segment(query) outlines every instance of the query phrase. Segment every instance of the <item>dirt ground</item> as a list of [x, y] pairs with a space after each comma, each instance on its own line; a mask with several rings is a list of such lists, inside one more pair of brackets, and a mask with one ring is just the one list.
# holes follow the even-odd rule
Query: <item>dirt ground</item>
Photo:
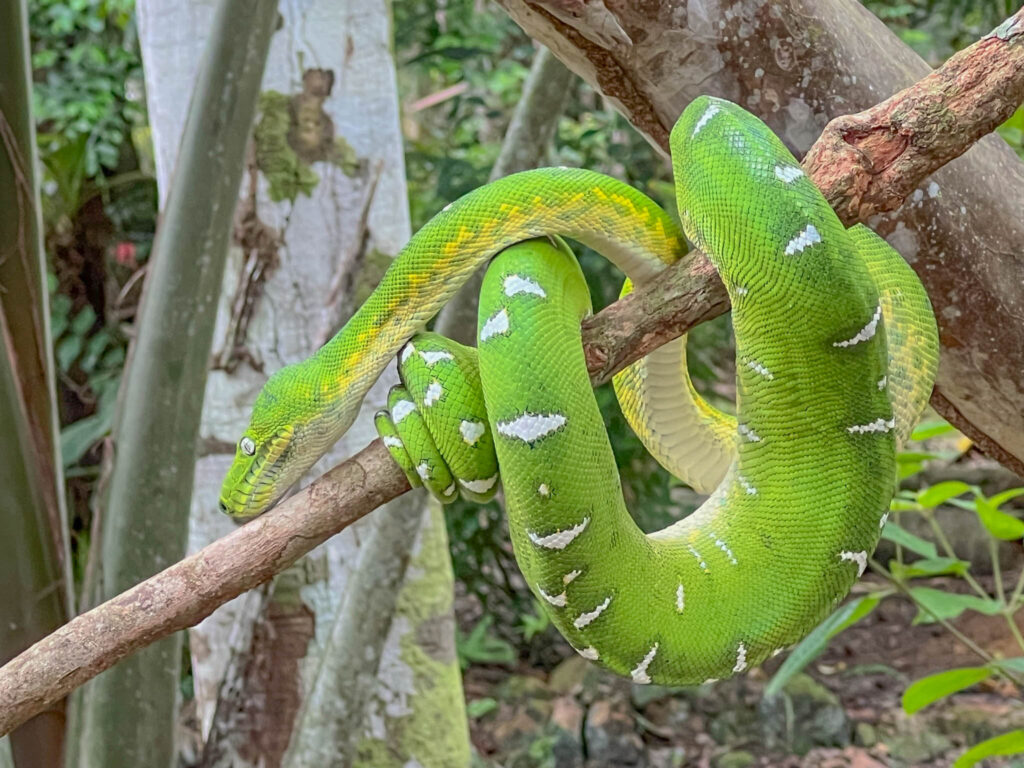
[[[872, 614], [834, 639], [823, 654], [788, 685], [786, 694], [773, 702], [762, 700], [762, 688], [782, 662], [782, 657], [735, 679], [696, 688], [678, 689], [632, 685], [571, 654], [547, 673], [525, 665], [516, 668], [472, 667], [465, 674], [465, 689], [471, 715], [471, 734], [480, 765], [508, 768], [680, 768], [747, 768], [765, 766], [776, 768], [940, 768], [951, 765], [966, 748], [984, 739], [1024, 726], [1022, 691], [1007, 681], [992, 679], [907, 717], [899, 703], [907, 684], [925, 675], [958, 666], [975, 666], [983, 662], [943, 627], [933, 624], [912, 625], [916, 609], [906, 600], [896, 597], [884, 600]], [[1003, 617], [966, 613], [953, 625], [998, 658], [1022, 655]], [[1023, 756], [988, 760], [982, 766], [1024, 766]], [[862, 592], [879, 587], [868, 577], [856, 588]], [[928, 586], [943, 587], [943, 580], [933, 580]], [[1024, 631], [1024, 616], [1018, 616], [1018, 626]]]

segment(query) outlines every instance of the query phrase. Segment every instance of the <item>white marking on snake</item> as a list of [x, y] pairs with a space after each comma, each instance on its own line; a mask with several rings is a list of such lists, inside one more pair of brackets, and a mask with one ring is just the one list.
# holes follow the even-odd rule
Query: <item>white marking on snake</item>
[[792, 239], [787, 245], [784, 252], [787, 256], [802, 252], [813, 244], [822, 242], [820, 234], [813, 224], [808, 224], [805, 229]]
[[691, 138], [696, 136], [701, 129], [709, 122], [712, 117], [720, 111], [720, 107], [716, 104], [710, 104], [695, 125]]
[[676, 593], [676, 603], [677, 611], [681, 613], [684, 609], [684, 587], [682, 583], [680, 583], [677, 588]]
[[425, 460], [416, 466], [417, 474], [425, 481], [429, 480], [431, 476], [431, 470], [429, 465]]
[[847, 431], [853, 434], [876, 433], [884, 433], [892, 430], [895, 426], [895, 420], [891, 418], [887, 420], [879, 418], [874, 421], [867, 424], [847, 427]]
[[688, 546], [688, 550], [698, 561], [701, 568], [706, 572], [709, 570], [706, 563], [698, 551], [691, 545], [686, 545]]
[[543, 598], [549, 603], [557, 607], [565, 607], [567, 603], [567, 597], [564, 591], [556, 595], [550, 595], [538, 585], [537, 589], [542, 598]]
[[648, 667], [653, 660], [660, 645], [656, 642], [647, 653], [637, 666], [630, 672], [633, 682], [643, 684], [649, 684], [651, 679], [647, 672]]
[[480, 437], [484, 434], [486, 428], [482, 422], [462, 420], [460, 424], [460, 432], [463, 438], [464, 442], [471, 446], [475, 444]]
[[887, 385], [887, 376], [883, 376], [877, 383], [877, 387], [880, 391], [884, 389]]
[[404, 444], [399, 437], [390, 435], [382, 436], [382, 440], [385, 445], [392, 448], [404, 448]]
[[777, 165], [774, 170], [775, 176], [780, 180], [786, 183], [791, 183], [804, 175], [803, 171], [799, 167], [793, 166], [789, 166]]
[[566, 422], [566, 416], [557, 413], [541, 414], [527, 413], [510, 420], [497, 422], [496, 426], [498, 433], [506, 437], [520, 440], [527, 443], [535, 442], [562, 428]]
[[738, 430], [739, 434], [750, 442], [760, 442], [761, 438], [752, 428], [745, 424], [738, 424]]
[[546, 483], [542, 483], [538, 488], [538, 494], [544, 497], [550, 497], [550, 488]]
[[495, 484], [498, 478], [498, 474], [496, 473], [488, 478], [472, 480], [459, 480], [462, 486], [471, 491], [477, 493], [485, 493], [491, 489]]
[[438, 401], [443, 393], [443, 390], [442, 386], [438, 380], [433, 380], [427, 389], [423, 401], [425, 406], [429, 407]]
[[513, 274], [505, 277], [503, 284], [505, 295], [509, 297], [524, 293], [532, 294], [546, 299], [546, 293], [542, 287], [535, 281], [529, 278], [525, 278], [519, 275]]
[[612, 596], [608, 596], [603, 602], [599, 604], [591, 611], [582, 613], [574, 620], [573, 624], [577, 629], [581, 629], [587, 626], [600, 616], [607, 608], [612, 600]]
[[850, 551], [841, 551], [839, 555], [840, 560], [856, 563], [858, 567], [858, 577], [862, 576], [867, 567], [867, 552], [865, 551], [854, 552]]
[[771, 652], [771, 657], [775, 657], [782, 653], [786, 650], [785, 646], [778, 648]]
[[565, 548], [585, 530], [591, 518], [587, 516], [578, 524], [568, 529], [545, 535], [541, 535], [528, 530], [528, 536], [533, 543], [538, 546], [549, 549], [561, 550]]
[[395, 424], [399, 423], [411, 413], [416, 410], [415, 404], [409, 400], [403, 399], [397, 401], [391, 410], [392, 419]]
[[744, 671], [747, 667], [746, 654], [747, 656], [747, 650], [744, 643], [740, 642], [738, 646], [736, 662], [733, 669], [733, 673], [739, 673]]
[[565, 574], [562, 578], [563, 584], [568, 585], [583, 572], [577, 569]]
[[420, 356], [428, 366], [432, 367], [432, 366], [441, 361], [451, 361], [455, 359], [452, 353], [446, 350], [438, 350], [434, 351], [424, 350], [419, 351]]
[[734, 286], [734, 292], [738, 295], [747, 295], [749, 291], [749, 288], [742, 286]]
[[879, 523], [879, 529], [885, 528], [884, 527], [887, 522], [889, 515], [889, 511], [886, 511], [882, 516]]
[[713, 533], [709, 532], [708, 535], [714, 542], [717, 547], [724, 552], [733, 565], [737, 565], [738, 562], [732, 551], [723, 540], [717, 537]]
[[738, 483], [742, 486], [747, 494], [752, 495], [756, 495], [758, 492], [757, 488], [750, 483], [745, 477], [741, 475], [737, 475], [737, 479]]
[[599, 655], [597, 650], [592, 646], [582, 649], [575, 649], [579, 655], [588, 660], [595, 661], [599, 659]]
[[399, 355], [399, 361], [403, 364], [407, 361], [408, 357], [416, 351], [412, 343], [413, 342], [408, 342], [402, 349]]
[[833, 342], [833, 347], [849, 347], [871, 339], [876, 334], [878, 323], [881, 317], [882, 311], [881, 305], [879, 303], [870, 321], [855, 335], [849, 339], [838, 342]]
[[707, 678], [702, 684], [704, 685], [711, 684], [718, 682], [719, 678]]
[[447, 497], [453, 495], [456, 491], [456, 485], [454, 482], [446, 488], [443, 495]]
[[774, 380], [774, 376], [771, 371], [759, 362], [751, 360], [752, 361], [748, 361], [747, 366], [757, 373], [763, 376], [769, 380]]
[[501, 335], [509, 332], [509, 319], [506, 310], [503, 308], [486, 320], [480, 332], [479, 337], [480, 341], [486, 341], [496, 335]]

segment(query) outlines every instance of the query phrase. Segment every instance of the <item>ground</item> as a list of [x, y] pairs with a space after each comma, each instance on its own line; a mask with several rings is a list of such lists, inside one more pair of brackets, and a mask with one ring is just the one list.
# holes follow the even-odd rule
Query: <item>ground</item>
[[[1019, 689], [1003, 681], [991, 681], [907, 717], [899, 703], [908, 682], [949, 667], [977, 665], [980, 661], [940, 626], [910, 624], [916, 610], [903, 599], [887, 599], [872, 615], [834, 640], [822, 656], [789, 684], [786, 694], [774, 703], [762, 700], [761, 690], [783, 659], [772, 660], [765, 668], [729, 681], [684, 690], [633, 685], [571, 655], [546, 674], [525, 664], [515, 669], [473, 666], [465, 674], [466, 697], [472, 715], [472, 739], [482, 765], [509, 768], [671, 768], [682, 766], [717, 768], [887, 768], [939, 768], [951, 765], [964, 748], [983, 739], [1024, 726], [1024, 702]], [[955, 625], [994, 654], [1020, 656], [1003, 618], [971, 613], [963, 616]], [[1024, 767], [1024, 756], [990, 761], [984, 765]], [[869, 578], [859, 588], [871, 588]]]

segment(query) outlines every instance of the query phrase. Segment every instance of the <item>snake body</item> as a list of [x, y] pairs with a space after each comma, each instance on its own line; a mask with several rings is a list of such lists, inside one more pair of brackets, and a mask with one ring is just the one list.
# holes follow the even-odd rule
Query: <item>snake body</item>
[[[643, 534], [626, 511], [613, 455], [588, 381], [578, 326], [591, 307], [579, 267], [557, 235], [579, 240], [608, 257], [641, 286], [686, 252], [685, 239], [671, 218], [649, 199], [621, 182], [585, 170], [547, 169], [511, 176], [470, 193], [430, 221], [401, 252], [376, 291], [345, 327], [313, 357], [275, 373], [262, 390], [222, 491], [221, 508], [243, 518], [266, 510], [348, 428], [366, 391], [396, 352], [402, 379], [376, 423], [386, 445], [408, 476], [442, 500], [487, 498], [497, 490], [499, 467], [515, 554], [527, 581], [560, 631], [579, 653], [641, 683], [685, 684], [739, 673], [800, 639], [847, 593], [877, 542], [895, 482], [895, 451], [928, 400], [937, 361], [937, 336], [929, 302], [915, 274], [883, 240], [861, 226], [847, 230], [777, 137], [761, 121], [730, 102], [702, 96], [687, 107], [672, 131], [671, 143], [679, 213], [687, 237], [708, 254], [730, 294], [737, 351], [737, 417], [728, 417], [701, 400], [688, 381], [681, 342], [665, 347], [620, 374], [615, 385], [628, 420], [658, 460], [711, 497], [693, 515], [657, 533]], [[483, 284], [476, 351], [429, 333], [412, 338], [475, 268], [496, 255]]]

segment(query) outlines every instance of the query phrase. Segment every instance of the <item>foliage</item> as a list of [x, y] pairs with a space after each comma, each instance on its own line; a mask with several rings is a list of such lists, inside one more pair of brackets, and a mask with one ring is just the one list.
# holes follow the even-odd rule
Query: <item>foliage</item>
[[468, 634], [456, 632], [456, 648], [461, 667], [464, 670], [472, 664], [495, 664], [510, 665], [514, 663], [517, 657], [515, 649], [507, 642], [489, 633], [495, 617], [486, 613], [476, 624]]
[[33, 55], [35, 115], [43, 169], [42, 198], [46, 245], [50, 267], [50, 303], [62, 425], [61, 444], [69, 495], [76, 572], [82, 572], [90, 525], [89, 501], [99, 479], [98, 453], [90, 449], [109, 432], [117, 390], [127, 351], [127, 339], [119, 324], [132, 318], [140, 284], [135, 275], [150, 253], [157, 209], [152, 156], [144, 110], [142, 67], [134, 27], [134, 0], [32, 0], [30, 6], [30, 36]]
[[[58, 373], [63, 382], [76, 386], [84, 399], [91, 399], [94, 409], [93, 414], [64, 427], [61, 431], [61, 452], [66, 473], [76, 475], [74, 468], [93, 444], [110, 430], [118, 384], [125, 357], [124, 340], [99, 323], [95, 312], [88, 303], [74, 313], [71, 299], [65, 294], [53, 293], [56, 281], [51, 274], [51, 319]], [[82, 376], [85, 381], [80, 385], [74, 381]]]
[[865, 5], [899, 35], [903, 41], [918, 52], [931, 66], [936, 66], [952, 54], [982, 37], [1017, 10], [1018, 5], [1010, 0], [865, 0]]
[[44, 158], [84, 139], [84, 172], [89, 178], [118, 167], [124, 144], [130, 139], [129, 127], [141, 119], [140, 95], [142, 79], [141, 61], [134, 43], [133, 0], [35, 0], [31, 4], [30, 24], [33, 43], [33, 67], [36, 73], [36, 116], [39, 126], [39, 143]]
[[[787, 681], [821, 653], [831, 638], [868, 615], [881, 600], [899, 595], [913, 602], [918, 610], [913, 623], [938, 623], [987, 662], [982, 666], [951, 669], [916, 680], [904, 691], [903, 708], [910, 715], [948, 696], [999, 675], [1019, 685], [1024, 681], [1024, 637], [1018, 629], [1015, 617], [1024, 607], [1024, 569], [1011, 591], [1003, 585], [998, 543], [1002, 541], [1020, 541], [1024, 536], [1024, 522], [1003, 507], [1024, 494], [1024, 488], [1014, 488], [988, 497], [977, 487], [958, 480], [946, 480], [914, 490], [899, 490], [893, 500], [882, 537], [896, 546], [895, 556], [886, 565], [871, 559], [871, 569], [889, 585], [845, 603], [797, 645], [765, 689], [765, 696], [778, 695]], [[989, 593], [971, 573], [973, 563], [957, 556], [949, 537], [934, 513], [941, 506], [958, 508], [974, 514], [980, 529], [987, 535], [989, 562], [995, 588]], [[1023, 656], [997, 660], [949, 622], [969, 611], [1003, 617]], [[960, 757], [956, 766], [970, 766], [988, 756], [1024, 753], [1024, 740], [1017, 731], [980, 743]], [[956, 457], [958, 452], [920, 450], [901, 455], [901, 480], [906, 480], [920, 473], [928, 460]], [[914, 433], [911, 440], [949, 439], [952, 428], [942, 421], [923, 423]], [[929, 540], [907, 531], [899, 522], [901, 515], [919, 515], [933, 534]], [[952, 583], [941, 588], [918, 585], [914, 580], [941, 575], [953, 577]]]

